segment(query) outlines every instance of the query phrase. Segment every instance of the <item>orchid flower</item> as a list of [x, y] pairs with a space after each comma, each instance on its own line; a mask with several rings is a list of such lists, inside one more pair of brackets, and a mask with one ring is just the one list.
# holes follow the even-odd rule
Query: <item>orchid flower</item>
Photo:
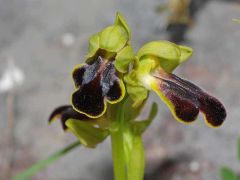
[[[60, 119], [62, 126], [65, 131], [69, 130], [77, 136], [81, 142], [83, 144], [89, 147], [94, 147], [105, 139], [109, 133], [106, 127], [108, 123], [106, 121], [107, 114], [106, 112], [107, 106], [116, 104], [123, 100], [126, 93], [125, 86], [123, 82], [123, 77], [128, 71], [128, 67], [133, 58], [133, 50], [129, 43], [130, 37], [130, 31], [126, 22], [118, 12], [116, 18], [114, 25], [106, 27], [100, 32], [95, 34], [90, 38], [88, 52], [86, 56], [85, 63], [76, 65], [73, 69], [72, 76], [75, 87], [75, 89], [71, 97], [71, 105], [60, 106], [53, 111], [49, 119], [49, 123], [56, 119]], [[90, 134], [91, 135], [82, 134], [82, 128], [87, 128]], [[98, 136], [104, 138], [93, 141], [93, 138]]]
[[86, 58], [85, 64], [80, 64], [75, 67], [73, 71], [73, 78], [75, 85], [76, 89], [72, 96], [72, 100], [71, 100], [73, 108], [78, 112], [86, 115], [91, 118], [97, 118], [102, 116], [106, 111], [107, 103], [114, 104], [120, 102], [124, 98], [125, 94], [125, 89], [124, 84], [122, 78], [124, 73], [126, 73], [128, 69], [128, 65], [132, 59], [133, 55], [133, 50], [129, 44], [130, 32], [123, 18], [119, 14], [117, 16], [115, 24], [104, 29], [100, 32], [94, 35], [90, 39], [89, 48], [89, 52]]
[[154, 41], [146, 44], [134, 55], [130, 41], [130, 29], [124, 19], [118, 12], [116, 18], [114, 25], [106, 27], [101, 31], [90, 38], [88, 52], [85, 59], [85, 63], [76, 65], [72, 72], [72, 76], [75, 88], [71, 96], [71, 105], [64, 105], [54, 110], [49, 119], [49, 123], [56, 119], [60, 119], [64, 130], [72, 132], [79, 140], [85, 146], [92, 148], [106, 139], [106, 137], [111, 136], [114, 173], [116, 180], [142, 180], [144, 172], [144, 151], [142, 141], [142, 135], [157, 114], [157, 104], [153, 103], [148, 118], [139, 121], [138, 116], [144, 106], [149, 94], [149, 90], [153, 90], [170, 109], [174, 117], [179, 121], [187, 124], [194, 121], [197, 117], [200, 111], [204, 114], [207, 124], [213, 127], [217, 127], [221, 125], [226, 117], [226, 112], [222, 104], [215, 98], [209, 95], [204, 91], [195, 85], [172, 74], [172, 71], [179, 65], [187, 60], [192, 54], [192, 49], [188, 47], [177, 45], [167, 41]]
[[221, 102], [190, 82], [179, 77], [171, 73], [177, 66], [189, 58], [192, 54], [192, 49], [185, 46], [179, 46], [167, 41], [156, 41], [145, 44], [138, 52], [136, 58], [135, 67], [129, 74], [125, 76], [125, 81], [127, 85], [128, 94], [135, 100], [135, 106], [142, 103], [147, 97], [149, 90], [153, 90], [170, 109], [175, 119], [186, 124], [193, 122], [197, 117], [200, 110], [204, 115], [206, 123], [211, 127], [217, 127], [222, 124], [226, 117], [226, 112], [224, 107]]

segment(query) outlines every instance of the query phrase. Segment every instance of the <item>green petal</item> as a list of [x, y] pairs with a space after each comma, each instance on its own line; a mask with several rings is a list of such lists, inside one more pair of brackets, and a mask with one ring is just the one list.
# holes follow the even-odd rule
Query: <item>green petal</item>
[[[139, 73], [141, 70], [133, 70], [123, 78], [126, 84], [126, 88], [129, 95], [133, 101], [133, 105], [132, 106], [136, 108], [137, 107], [138, 107], [147, 99], [148, 95], [148, 89], [145, 88], [147, 87], [144, 87], [141, 81], [141, 77], [144, 77]], [[145, 74], [147, 73], [142, 73]], [[146, 69], [148, 69], [147, 67]]]
[[118, 71], [122, 73], [126, 73], [128, 71], [128, 67], [130, 63], [133, 59], [134, 55], [133, 50], [131, 46], [127, 46], [124, 48], [119, 52], [117, 54], [115, 61], [115, 66]]
[[154, 60], [150, 59], [142, 59], [138, 64], [130, 73], [125, 76], [124, 77], [125, 82], [130, 85], [133, 86], [138, 86], [143, 84], [144, 82], [144, 77], [146, 77], [146, 75], [150, 74], [152, 70], [156, 67], [156, 62]]
[[126, 85], [137, 86], [139, 85], [138, 72], [139, 71], [134, 70], [133, 69], [130, 73], [124, 76], [124, 81], [128, 84]]
[[129, 39], [131, 35], [131, 32], [126, 20], [124, 18], [119, 11], [118, 13], [117, 11], [116, 16], [115, 23], [113, 24], [117, 25], [122, 26], [128, 34]]
[[96, 145], [100, 143], [104, 140], [105, 140], [108, 135], [109, 135], [109, 131], [104, 129], [98, 128], [90, 124], [83, 121], [79, 121], [74, 119], [70, 119], [66, 121], [66, 125], [69, 129], [79, 140], [82, 144], [88, 147], [92, 148], [96, 147]]
[[145, 88], [141, 86], [134, 86], [128, 85], [126, 86], [127, 90], [127, 91], [129, 95], [132, 99], [134, 102], [132, 106], [134, 107], [138, 107], [147, 99], [148, 95], [148, 90]]

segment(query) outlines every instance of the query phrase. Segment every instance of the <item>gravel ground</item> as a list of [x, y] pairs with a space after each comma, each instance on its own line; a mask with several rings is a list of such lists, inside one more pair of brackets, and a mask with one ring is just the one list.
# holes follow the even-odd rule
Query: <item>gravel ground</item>
[[[67, 144], [75, 140], [74, 135], [63, 133], [58, 122], [48, 126], [47, 120], [50, 113], [56, 106], [68, 103], [70, 94], [73, 89], [70, 72], [74, 65], [82, 62], [87, 48], [88, 37], [113, 22], [116, 11], [122, 11], [132, 29], [133, 44], [136, 50], [145, 42], [157, 39], [167, 39], [167, 34], [162, 31], [166, 21], [166, 14], [160, 14], [155, 11], [156, 7], [163, 1], [155, 0], [133, 2], [126, 0], [118, 0], [114, 2], [110, 0], [89, 0], [84, 2], [76, 0], [53, 0], [49, 1], [35, 0], [0, 0], [0, 74], [6, 69], [7, 60], [11, 58], [25, 72], [25, 82], [13, 92], [0, 94], [0, 127], [1, 133], [0, 148], [0, 179], [7, 179], [7, 164], [10, 165], [10, 173], [14, 175], [38, 160], [42, 159]], [[196, 122], [188, 126], [180, 124], [174, 120], [166, 106], [159, 99], [158, 103], [160, 108], [158, 116], [144, 136], [147, 163], [146, 172], [146, 179], [196, 180], [219, 180], [219, 166], [227, 165], [238, 171], [239, 165], [236, 159], [236, 140], [239, 135], [240, 97], [240, 82], [239, 75], [240, 69], [239, 52], [240, 40], [240, 26], [232, 21], [232, 18], [239, 18], [240, 6], [238, 2], [209, 1], [199, 13], [195, 23], [187, 34], [187, 41], [183, 43], [194, 48], [194, 55], [187, 63], [177, 69], [175, 73], [195, 83], [220, 99], [225, 104], [228, 114], [227, 120], [220, 129], [211, 129], [207, 127], [200, 116]], [[31, 179], [64, 180], [113, 180], [112, 172], [110, 143], [108, 139], [94, 150], [83, 148], [77, 149]], [[8, 104], [13, 96], [13, 140], [11, 145], [8, 144], [7, 135]], [[159, 98], [153, 94], [149, 100], [152, 101]]]

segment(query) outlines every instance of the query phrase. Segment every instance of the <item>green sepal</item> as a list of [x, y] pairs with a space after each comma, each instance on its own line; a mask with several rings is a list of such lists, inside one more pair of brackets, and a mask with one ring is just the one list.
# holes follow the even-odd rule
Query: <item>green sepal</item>
[[70, 119], [66, 121], [66, 125], [71, 132], [77, 137], [82, 144], [90, 148], [92, 148], [96, 147], [96, 145], [100, 143], [104, 140], [105, 140], [108, 135], [109, 135], [109, 131], [108, 130], [97, 127], [85, 121], [81, 121], [73, 119]]
[[100, 37], [99, 46], [101, 47], [98, 47], [107, 51], [114, 52], [118, 52], [125, 46], [129, 39], [129, 38], [128, 34], [122, 26], [116, 25], [112, 25], [114, 26], [109, 26], [104, 29], [100, 32], [99, 37]]
[[86, 57], [87, 61], [92, 57], [100, 50], [106, 51], [105, 52], [106, 57], [109, 57], [108, 53], [112, 54], [113, 53], [117, 53], [120, 51], [127, 45], [130, 38], [130, 30], [127, 24], [127, 23], [123, 17], [120, 13], [117, 13], [114, 25], [106, 27], [106, 28], [90, 37], [88, 49], [88, 53]]
[[124, 47], [118, 54], [117, 52], [117, 55], [115, 59], [115, 67], [119, 72], [124, 73], [128, 72], [128, 67], [130, 63], [133, 59], [134, 57], [134, 53], [132, 47], [128, 45], [129, 46]]
[[189, 58], [191, 57], [193, 52], [192, 48], [185, 46], [180, 45], [178, 46], [180, 49], [181, 53], [180, 60], [180, 64], [184, 62]]
[[121, 14], [122, 13], [118, 12], [116, 14], [115, 23], [113, 24], [121, 26], [125, 29], [128, 34], [129, 39], [131, 35], [131, 32], [126, 20], [124, 18]]
[[158, 112], [158, 107], [157, 103], [153, 103], [151, 107], [151, 109], [147, 119], [139, 121], [133, 121], [131, 125], [133, 130], [134, 134], [138, 134], [140, 135], [144, 133], [145, 131], [149, 126], [153, 120], [156, 116]]
[[138, 51], [137, 55], [140, 60], [145, 57], [146, 58], [151, 58], [157, 61], [162, 68], [166, 71], [170, 72], [174, 70], [172, 69], [175, 69], [179, 63], [179, 58], [181, 54], [180, 51], [179, 47], [173, 43], [166, 41], [153, 41], [146, 44]]
[[156, 61], [164, 70], [168, 72], [172, 72], [177, 66], [188, 58], [191, 54], [191, 48], [190, 48], [183, 46], [179, 46], [175, 44], [168, 41], [153, 41], [146, 44], [138, 51], [137, 56], [141, 62], [142, 59], [152, 59]]
[[90, 37], [88, 48], [88, 51], [87, 58], [94, 56], [97, 51], [98, 50], [100, 46], [99, 44], [100, 38], [98, 33], [93, 35]]
[[224, 166], [225, 167], [221, 167], [220, 172], [221, 180], [238, 180], [238, 178], [235, 172], [229, 168]]

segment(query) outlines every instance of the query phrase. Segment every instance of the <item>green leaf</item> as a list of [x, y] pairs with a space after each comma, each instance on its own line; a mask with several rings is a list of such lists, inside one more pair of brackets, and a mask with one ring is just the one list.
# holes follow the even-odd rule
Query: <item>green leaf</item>
[[118, 13], [117, 11], [116, 16], [115, 23], [113, 24], [121, 26], [125, 29], [128, 34], [129, 39], [131, 35], [131, 32], [126, 20], [124, 18], [119, 11]]
[[240, 19], [237, 19], [235, 18], [231, 20], [234, 22], [240, 24]]
[[12, 180], [26, 180], [30, 178], [32, 176], [45, 168], [52, 163], [56, 161], [74, 149], [80, 145], [81, 145], [79, 141], [77, 141], [67, 146], [51, 155], [47, 158], [38, 162], [22, 172], [13, 177]]
[[148, 118], [144, 120], [138, 121], [136, 121], [132, 122], [132, 126], [134, 134], [141, 134], [145, 132], [145, 131], [149, 126], [153, 120], [156, 116], [158, 112], [158, 107], [156, 103], [153, 103], [151, 107], [151, 108]]
[[220, 170], [220, 172], [221, 180], [238, 180], [238, 178], [235, 172], [227, 167], [222, 167]]
[[133, 50], [131, 46], [127, 46], [125, 47], [119, 52], [117, 54], [115, 61], [115, 66], [118, 71], [122, 73], [124, 73], [128, 72], [128, 67], [130, 63], [133, 59], [134, 58], [134, 54]]
[[96, 127], [93, 125], [85, 121], [81, 121], [73, 119], [70, 119], [66, 121], [66, 125], [69, 129], [79, 140], [82, 144], [88, 147], [92, 148], [96, 147], [96, 145], [100, 143], [109, 135], [109, 131], [107, 130]]
[[237, 140], [237, 153], [238, 161], [240, 161], [240, 136]]

